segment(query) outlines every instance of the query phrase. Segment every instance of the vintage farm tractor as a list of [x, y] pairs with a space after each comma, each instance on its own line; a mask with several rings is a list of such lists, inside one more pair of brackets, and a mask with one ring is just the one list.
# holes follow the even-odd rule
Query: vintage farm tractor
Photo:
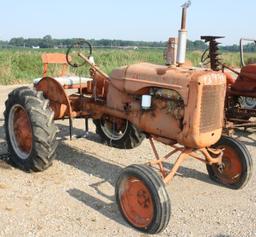
[[[209, 176], [213, 180], [230, 188], [237, 189], [244, 187], [250, 179], [252, 171], [252, 161], [248, 151], [244, 145], [230, 137], [222, 136], [222, 132], [224, 112], [224, 104], [226, 89], [226, 76], [222, 73], [207, 69], [183, 68], [185, 57], [184, 43], [180, 44], [178, 61], [179, 65], [165, 66], [142, 63], [126, 66], [113, 70], [111, 75], [104, 74], [94, 63], [91, 46], [88, 42], [84, 42], [87, 47], [72, 47], [67, 51], [66, 60], [69, 65], [76, 68], [87, 63], [90, 67], [91, 79], [62, 77], [54, 78], [46, 76], [39, 80], [35, 81], [34, 88], [22, 87], [11, 92], [6, 102], [5, 119], [5, 126], [6, 136], [12, 161], [20, 168], [27, 171], [42, 171], [46, 169], [52, 164], [57, 146], [56, 137], [57, 130], [53, 120], [69, 119], [72, 126], [72, 120], [78, 118], [93, 119], [97, 133], [111, 146], [122, 149], [131, 149], [141, 144], [144, 137], [149, 139], [155, 158], [146, 165], [131, 165], [122, 171], [116, 183], [116, 199], [120, 210], [125, 220], [132, 226], [141, 231], [152, 234], [160, 232], [166, 228], [170, 218], [170, 201], [165, 185], [170, 182], [183, 162], [189, 158], [194, 158], [205, 163]], [[172, 149], [166, 156], [160, 157], [153, 141], [164, 143]], [[180, 42], [187, 42], [184, 16], [180, 33]], [[164, 165], [171, 156], [178, 153], [178, 158], [171, 169]], [[52, 55], [51, 59], [56, 56], [59, 60], [48, 60], [52, 62], [60, 61], [61, 56]], [[183, 6], [183, 16], [186, 14], [187, 6]], [[89, 46], [89, 52], [86, 56], [84, 52]], [[70, 94], [70, 89], [76, 89], [76, 92]]]
[[[235, 128], [242, 127], [246, 128], [251, 127], [256, 127], [256, 123], [255, 119], [250, 121], [250, 118], [256, 118], [256, 64], [251, 64], [245, 65], [244, 54], [244, 41], [251, 41], [256, 43], [256, 40], [246, 39], [240, 39], [240, 46], [241, 70], [242, 71], [238, 71], [228, 66], [221, 61], [218, 45], [221, 44], [216, 40], [224, 37], [212, 36], [203, 36], [200, 38], [209, 43], [209, 48], [203, 54], [201, 60], [204, 65], [210, 64], [211, 69], [215, 71], [222, 71], [226, 75], [227, 79], [227, 90], [225, 106], [225, 113], [226, 115], [224, 127], [229, 131], [231, 131]], [[238, 77], [236, 78], [231, 74], [234, 74]]]

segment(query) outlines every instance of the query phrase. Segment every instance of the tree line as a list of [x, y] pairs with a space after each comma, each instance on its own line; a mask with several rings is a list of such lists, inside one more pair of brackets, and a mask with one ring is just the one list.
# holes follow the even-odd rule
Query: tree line
[[[42, 38], [27, 38], [19, 37], [13, 38], [8, 41], [0, 41], [0, 48], [16, 48], [18, 47], [29, 48], [37, 47], [42, 48], [67, 48], [81, 39], [77, 38], [65, 39], [54, 39], [51, 35], [47, 35]], [[145, 47], [156, 48], [163, 48], [167, 46], [167, 42], [163, 41], [158, 42], [136, 41], [121, 40], [99, 39], [101, 40], [89, 39], [90, 43], [95, 47], [104, 47], [108, 48], [115, 47], [136, 47], [141, 48]], [[188, 40], [188, 45], [187, 47], [189, 51], [199, 50], [201, 51], [206, 49], [208, 46], [204, 42], [200, 40], [192, 41]], [[220, 49], [233, 52], [238, 52], [240, 47], [235, 44], [230, 46], [220, 46]], [[248, 44], [244, 46], [244, 51], [249, 52], [256, 52], [255, 44]]]

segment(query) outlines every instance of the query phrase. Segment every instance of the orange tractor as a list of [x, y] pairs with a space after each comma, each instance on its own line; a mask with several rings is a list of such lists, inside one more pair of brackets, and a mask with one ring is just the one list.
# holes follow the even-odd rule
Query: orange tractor
[[[225, 120], [225, 127], [227, 130], [231, 130], [235, 128], [242, 127], [246, 128], [249, 127], [256, 127], [256, 120], [250, 120], [250, 118], [256, 118], [256, 64], [251, 64], [245, 65], [244, 54], [244, 42], [247, 41], [256, 43], [256, 40], [248, 39], [240, 39], [240, 48], [241, 68], [240, 72], [234, 69], [221, 62], [221, 60], [218, 45], [220, 44], [216, 40], [224, 37], [212, 36], [203, 36], [200, 38], [209, 43], [209, 48], [204, 53], [201, 60], [204, 65], [210, 64], [211, 69], [215, 71], [222, 71], [226, 75], [227, 79], [227, 92], [225, 106], [226, 119]], [[236, 78], [231, 74], [235, 74], [237, 78]]]
[[[76, 68], [85, 64], [90, 66], [90, 78], [72, 77], [63, 76], [56, 78], [46, 76], [39, 80], [35, 81], [33, 90], [27, 87], [21, 87], [11, 92], [6, 102], [5, 119], [5, 126], [6, 136], [12, 161], [20, 168], [27, 171], [43, 171], [51, 165], [56, 153], [57, 144], [56, 139], [57, 130], [53, 120], [69, 119], [72, 131], [72, 120], [76, 118], [92, 119], [96, 127], [96, 132], [108, 145], [121, 149], [131, 149], [140, 145], [144, 138], [149, 139], [155, 158], [144, 165], [131, 165], [122, 171], [116, 183], [116, 198], [121, 214], [129, 224], [140, 231], [153, 234], [158, 233], [165, 229], [170, 219], [171, 207], [169, 196], [164, 185], [170, 182], [183, 162], [190, 157], [205, 163], [210, 178], [219, 183], [233, 189], [238, 189], [244, 187], [250, 179], [252, 172], [252, 159], [244, 145], [230, 137], [222, 136], [224, 101], [226, 90], [226, 77], [224, 73], [206, 69], [198, 69], [184, 66], [186, 34], [184, 22], [187, 6], [183, 6], [182, 28], [179, 33], [180, 40], [178, 65], [165, 66], [142, 63], [126, 66], [113, 70], [110, 75], [105, 74], [96, 66], [92, 57], [92, 48], [88, 42], [84, 42], [84, 46], [69, 48], [66, 55], [66, 62], [71, 66]], [[157, 141], [170, 146], [171, 150], [165, 157], [160, 157], [153, 141]], [[168, 169], [164, 164], [171, 156], [179, 154], [172, 168]], [[60, 55], [53, 61], [54, 55], [47, 60], [54, 63], [60, 59]], [[82, 52], [89, 48], [87, 56]], [[70, 89], [76, 89], [75, 93], [70, 93]]]

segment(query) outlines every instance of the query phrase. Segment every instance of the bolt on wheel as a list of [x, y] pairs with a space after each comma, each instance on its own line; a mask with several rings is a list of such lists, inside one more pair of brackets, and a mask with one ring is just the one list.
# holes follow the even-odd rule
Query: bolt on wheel
[[165, 229], [169, 221], [171, 212], [170, 207], [170, 201], [164, 184], [162, 180], [155, 171], [151, 168], [145, 165], [133, 165], [124, 169], [120, 175], [116, 185], [116, 197], [119, 208], [121, 213], [126, 221], [132, 226], [140, 231], [152, 234], [158, 233]]

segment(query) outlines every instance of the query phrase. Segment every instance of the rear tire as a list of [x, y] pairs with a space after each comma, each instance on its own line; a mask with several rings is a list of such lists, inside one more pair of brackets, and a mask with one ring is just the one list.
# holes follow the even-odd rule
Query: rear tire
[[171, 206], [169, 196], [166, 190], [165, 185], [159, 175], [151, 167], [144, 165], [132, 165], [125, 168], [120, 175], [117, 181], [115, 190], [117, 203], [120, 211], [124, 219], [133, 227], [140, 231], [151, 234], [155, 234], [159, 233], [165, 229], [169, 223], [171, 212]]
[[140, 145], [146, 136], [138, 130], [134, 125], [127, 120], [123, 120], [123, 128], [117, 129], [116, 126], [115, 122], [108, 122], [108, 121], [105, 117], [101, 117], [103, 118], [97, 120], [93, 120], [94, 123], [96, 127], [96, 133], [100, 136], [104, 143], [105, 143], [109, 146], [121, 149], [132, 149]]
[[246, 147], [242, 143], [238, 141], [233, 138], [226, 136], [222, 136], [218, 143], [213, 146], [215, 148], [224, 148], [223, 160], [223, 164], [221, 166], [216, 164], [211, 165], [207, 165], [207, 170], [210, 178], [214, 181], [232, 189], [240, 189], [244, 187], [248, 182], [252, 176], [253, 162], [250, 154]]
[[49, 100], [45, 99], [42, 92], [37, 92], [27, 87], [22, 87], [17, 89], [16, 89], [9, 94], [5, 105], [6, 109], [4, 113], [6, 138], [10, 155], [10, 160], [21, 169], [28, 172], [35, 171], [42, 171], [48, 168], [51, 164], [56, 155], [57, 142], [56, 139], [57, 128], [54, 124], [54, 113], [49, 106]]

